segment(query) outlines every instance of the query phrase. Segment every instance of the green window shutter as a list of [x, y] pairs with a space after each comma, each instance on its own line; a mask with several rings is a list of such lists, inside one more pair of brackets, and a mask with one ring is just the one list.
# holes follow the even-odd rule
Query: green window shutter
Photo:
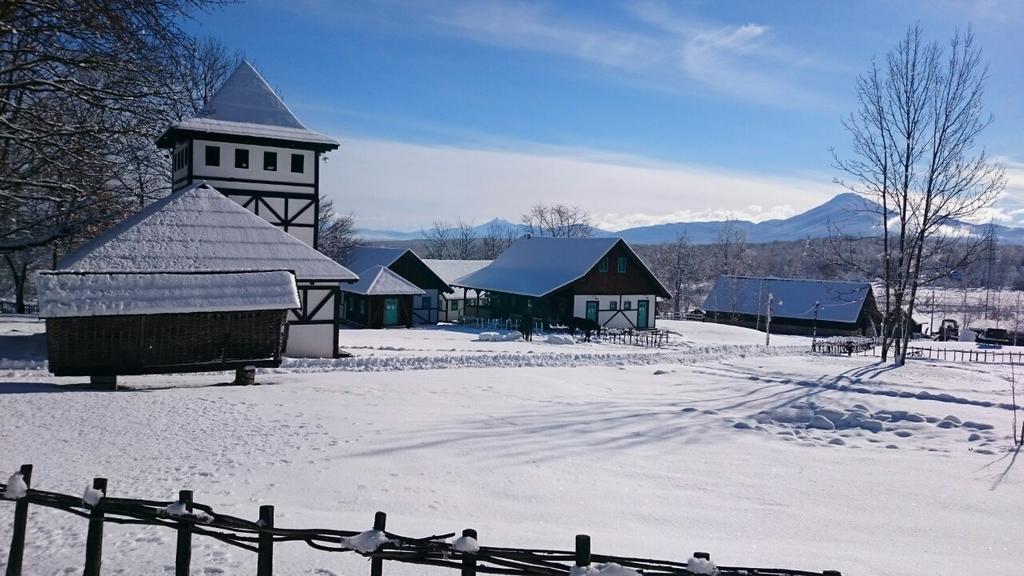
[[598, 268], [599, 272], [607, 272], [609, 266], [608, 257], [606, 256], [600, 260]]
[[626, 273], [627, 269], [627, 258], [623, 256], [617, 257], [617, 273]]

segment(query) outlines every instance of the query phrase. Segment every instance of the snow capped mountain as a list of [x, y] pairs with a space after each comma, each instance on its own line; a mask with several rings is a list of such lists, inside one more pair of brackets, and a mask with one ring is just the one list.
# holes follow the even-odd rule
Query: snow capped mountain
[[[789, 218], [769, 220], [757, 223], [746, 221], [733, 221], [734, 225], [746, 233], [747, 241], [753, 243], [763, 243], [779, 241], [792, 241], [826, 237], [835, 231], [854, 236], [869, 236], [878, 233], [879, 226], [878, 217], [880, 206], [854, 193], [842, 193], [818, 206]], [[614, 232], [595, 230], [594, 236], [619, 236], [633, 244], [657, 244], [674, 241], [678, 234], [686, 232], [690, 242], [697, 244], [709, 243], [715, 240], [723, 221], [683, 222], [637, 227]], [[386, 240], [414, 240], [423, 238], [423, 231], [401, 232], [382, 230], [363, 230], [359, 232], [365, 239]], [[995, 225], [994, 230], [1001, 243], [1024, 244], [1024, 229]], [[479, 236], [484, 235], [493, 223], [503, 229], [512, 228], [520, 235], [527, 231], [525, 226], [496, 218], [473, 228]], [[981, 235], [987, 234], [988, 225], [965, 224], [974, 234]]]

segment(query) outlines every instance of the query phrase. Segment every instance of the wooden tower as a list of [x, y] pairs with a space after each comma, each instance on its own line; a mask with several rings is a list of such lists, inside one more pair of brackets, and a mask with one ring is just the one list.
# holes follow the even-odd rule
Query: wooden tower
[[204, 181], [247, 209], [313, 247], [318, 246], [317, 217], [319, 206], [319, 161], [321, 154], [340, 147], [336, 140], [307, 129], [294, 115], [255, 69], [244, 60], [208, 102], [200, 116], [179, 122], [168, 128], [157, 141], [158, 146], [172, 150], [172, 189], [176, 191]]

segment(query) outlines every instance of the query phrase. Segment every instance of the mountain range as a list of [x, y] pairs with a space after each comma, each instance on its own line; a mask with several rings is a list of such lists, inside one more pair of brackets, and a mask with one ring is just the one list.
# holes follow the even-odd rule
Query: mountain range
[[[867, 236], [878, 233], [878, 205], [853, 193], [843, 193], [812, 209], [785, 219], [775, 219], [755, 223], [741, 220], [732, 220], [731, 224], [746, 233], [747, 243], [765, 243], [779, 241], [792, 241], [827, 237], [837, 229], [848, 235]], [[679, 234], [685, 233], [691, 243], [702, 244], [714, 242], [725, 221], [707, 221], [703, 222], [682, 222], [636, 227], [613, 232], [595, 228], [593, 236], [618, 236], [633, 244], [658, 244], [674, 241]], [[425, 238], [422, 231], [408, 232], [385, 230], [358, 230], [359, 235], [365, 240], [417, 240]], [[999, 241], [1012, 244], [1024, 244], [1024, 228], [991, 225]], [[528, 231], [524, 225], [497, 218], [473, 228], [477, 235], [483, 236], [492, 225], [503, 229], [513, 228], [518, 236]], [[974, 234], [987, 235], [989, 224], [961, 224]]]

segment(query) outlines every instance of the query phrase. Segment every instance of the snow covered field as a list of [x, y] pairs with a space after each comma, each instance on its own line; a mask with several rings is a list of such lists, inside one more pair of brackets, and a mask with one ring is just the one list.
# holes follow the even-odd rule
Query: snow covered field
[[[763, 350], [763, 334], [733, 327], [684, 322], [658, 324], [682, 332], [668, 349], [647, 350], [593, 343], [477, 342], [475, 332], [451, 329], [342, 332], [342, 345], [357, 356], [348, 360], [292, 361], [272, 373], [261, 373], [258, 387], [208, 386], [228, 379], [222, 374], [124, 378], [136, 390], [104, 394], [73, 386], [84, 379], [55, 379], [41, 369], [39, 323], [6, 319], [0, 327], [0, 462], [4, 477], [23, 463], [36, 464], [36, 486], [79, 494], [94, 475], [110, 478], [110, 495], [171, 499], [183, 487], [224, 513], [255, 518], [259, 504], [275, 504], [278, 526], [366, 529], [377, 509], [387, 511], [389, 530], [414, 537], [476, 527], [483, 545], [571, 548], [574, 533], [590, 533], [595, 552], [685, 560], [694, 550], [706, 550], [721, 564], [840, 570], [846, 575], [1016, 574], [1024, 560], [1017, 534], [1024, 511], [1024, 474], [1011, 448], [1008, 367], [918, 361], [898, 370], [867, 359], [807, 356], [807, 339], [772, 336], [773, 350]], [[80, 573], [87, 522], [65, 514], [34, 509], [30, 518], [26, 574]], [[107, 526], [104, 573], [159, 574], [173, 565], [174, 533], [150, 528]], [[367, 574], [367, 561], [355, 555], [331, 555], [296, 544], [280, 546], [275, 555], [279, 574]], [[194, 574], [255, 573], [255, 555], [196, 537], [193, 565]], [[0, 503], [0, 568], [4, 564], [13, 505]], [[387, 564], [387, 574], [419, 574], [423, 569]]]

